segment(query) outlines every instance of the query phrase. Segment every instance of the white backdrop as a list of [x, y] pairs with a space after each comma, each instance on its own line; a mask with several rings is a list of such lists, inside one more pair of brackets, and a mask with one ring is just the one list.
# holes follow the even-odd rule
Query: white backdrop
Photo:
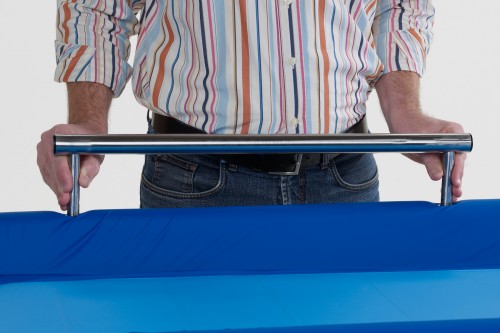
[[[463, 187], [465, 199], [488, 198], [500, 198], [500, 181], [498, 177], [498, 128], [500, 120], [499, 98], [500, 94], [500, 20], [496, 17], [500, 11], [500, 2], [493, 0], [468, 1], [464, 0], [435, 0], [437, 12], [435, 41], [428, 59], [428, 70], [422, 82], [422, 103], [426, 112], [434, 116], [460, 122], [474, 137], [474, 151], [468, 157]], [[59, 210], [55, 197], [42, 180], [36, 164], [36, 147], [40, 133], [56, 124], [66, 122], [65, 86], [52, 81], [55, 65], [53, 43], [55, 32], [55, 1], [15, 2], [16, 11], [1, 11], [0, 18], [1, 37], [0, 42], [0, 62], [2, 66], [0, 85], [0, 149], [1, 153], [0, 192], [0, 211]], [[140, 172], [143, 158], [139, 156], [108, 156], [98, 177], [90, 188], [82, 191], [81, 210], [137, 207]], [[379, 163], [381, 182], [381, 197], [383, 201], [413, 200], [440, 201], [440, 184], [428, 180], [424, 167], [415, 164], [400, 155], [380, 154], [376, 156]], [[110, 133], [144, 133], [146, 129], [144, 109], [135, 101], [129, 85], [122, 97], [114, 102], [110, 122]], [[374, 92], [369, 103], [369, 121], [372, 132], [387, 132]]]

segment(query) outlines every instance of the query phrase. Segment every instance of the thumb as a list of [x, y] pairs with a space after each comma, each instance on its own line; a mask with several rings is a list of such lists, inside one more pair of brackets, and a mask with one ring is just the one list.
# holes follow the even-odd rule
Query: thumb
[[98, 173], [100, 169], [100, 165], [102, 161], [102, 157], [96, 156], [82, 156], [81, 159], [79, 183], [83, 188], [87, 188]]
[[444, 173], [442, 164], [441, 159], [439, 154], [424, 154], [422, 157], [422, 162], [425, 166], [428, 174], [431, 179], [435, 181], [442, 179]]

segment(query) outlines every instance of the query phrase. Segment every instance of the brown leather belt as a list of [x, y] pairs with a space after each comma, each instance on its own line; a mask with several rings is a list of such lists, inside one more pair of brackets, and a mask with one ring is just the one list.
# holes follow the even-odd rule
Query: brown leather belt
[[[231, 154], [215, 155], [219, 158], [231, 164], [247, 168], [256, 171], [280, 175], [296, 175], [305, 168], [322, 164], [325, 158], [329, 161], [340, 154], [309, 153], [297, 154], [286, 154]], [[152, 126], [156, 133], [163, 134], [208, 134], [200, 129], [185, 124], [179, 121], [174, 118], [153, 113], [152, 120]], [[366, 117], [363, 117], [361, 121], [349, 128], [345, 133], [368, 133]]]

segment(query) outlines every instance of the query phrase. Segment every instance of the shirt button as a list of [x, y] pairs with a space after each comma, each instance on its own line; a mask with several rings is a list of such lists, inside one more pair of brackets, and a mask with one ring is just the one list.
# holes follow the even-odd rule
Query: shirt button
[[299, 120], [298, 119], [294, 117], [294, 119], [293, 117], [290, 121], [291, 126], [296, 127], [298, 126], [299, 122]]
[[288, 59], [288, 64], [293, 68], [295, 68], [297, 62], [296, 58], [293, 57]]

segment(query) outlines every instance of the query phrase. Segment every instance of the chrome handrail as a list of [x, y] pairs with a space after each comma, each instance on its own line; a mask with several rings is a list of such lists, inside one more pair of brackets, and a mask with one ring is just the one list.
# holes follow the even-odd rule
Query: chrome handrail
[[[471, 152], [473, 145], [471, 134], [346, 134], [324, 135], [222, 135], [188, 134], [176, 135], [164, 134], [142, 135], [54, 135], [54, 154], [59, 155], [68, 155], [73, 156], [71, 166], [74, 179], [74, 184], [78, 184], [79, 164], [79, 154], [148, 154], [183, 153], [218, 154], [273, 153], [371, 153], [386, 152], [411, 153], [444, 152], [443, 163], [445, 170], [445, 174], [442, 181], [441, 198], [441, 204], [446, 206], [452, 204], [451, 183], [451, 171], [454, 165], [454, 152]], [[74, 185], [68, 210], [68, 215], [75, 216], [79, 214], [79, 187]]]

